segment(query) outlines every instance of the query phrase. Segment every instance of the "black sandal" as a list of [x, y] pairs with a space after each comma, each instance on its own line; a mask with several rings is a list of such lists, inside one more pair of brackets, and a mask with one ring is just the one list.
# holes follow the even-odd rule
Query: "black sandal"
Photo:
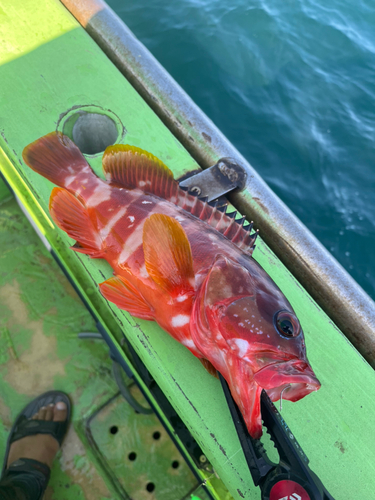
[[[71, 405], [69, 397], [61, 391], [49, 391], [38, 397], [28, 404], [19, 415], [14, 423], [9, 435], [1, 476], [1, 480], [9, 478], [15, 474], [22, 473], [30, 473], [37, 478], [40, 486], [40, 494], [39, 498], [42, 498], [50, 477], [50, 468], [46, 465], [34, 459], [22, 458], [18, 459], [7, 467], [7, 463], [11, 444], [16, 441], [25, 437], [38, 434], [50, 434], [55, 438], [61, 447], [62, 442], [66, 434], [71, 416]], [[42, 407], [59, 402], [64, 402], [67, 407], [67, 417], [65, 421], [60, 422], [37, 420], [31, 420], [32, 416], [36, 414]]]

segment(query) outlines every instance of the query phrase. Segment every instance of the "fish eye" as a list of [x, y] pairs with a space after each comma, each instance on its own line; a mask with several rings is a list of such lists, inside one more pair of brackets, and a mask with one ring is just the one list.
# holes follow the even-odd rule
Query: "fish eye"
[[286, 338], [290, 338], [298, 336], [300, 332], [300, 324], [298, 318], [294, 314], [287, 311], [278, 311], [274, 317], [274, 321], [275, 327], [279, 334]]

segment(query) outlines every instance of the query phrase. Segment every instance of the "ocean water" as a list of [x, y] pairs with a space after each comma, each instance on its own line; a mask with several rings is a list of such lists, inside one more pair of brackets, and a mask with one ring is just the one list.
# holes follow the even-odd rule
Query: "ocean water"
[[222, 0], [153, 0], [133, 2], [129, 0], [106, 0], [109, 4], [166, 69], [247, 159], [276, 193], [316, 236], [371, 297], [375, 299], [375, 73], [375, 3], [371, 0], [234, 0], [226, 2]]

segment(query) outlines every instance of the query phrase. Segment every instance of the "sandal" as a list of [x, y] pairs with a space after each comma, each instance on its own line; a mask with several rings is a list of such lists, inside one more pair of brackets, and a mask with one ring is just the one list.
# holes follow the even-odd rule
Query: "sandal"
[[[25, 458], [19, 458], [7, 467], [8, 458], [11, 444], [16, 441], [25, 437], [38, 434], [50, 434], [55, 438], [61, 447], [62, 442], [66, 434], [71, 416], [71, 405], [69, 397], [61, 391], [49, 391], [36, 398], [28, 404], [18, 416], [11, 429], [7, 444], [1, 476], [1, 480], [19, 473], [30, 473], [37, 478], [40, 486], [40, 497], [41, 499], [48, 483], [50, 475], [50, 468], [43, 463], [33, 459]], [[59, 402], [64, 402], [67, 407], [67, 417], [65, 421], [59, 422], [39, 420], [31, 420], [32, 416], [36, 414], [42, 407]]]

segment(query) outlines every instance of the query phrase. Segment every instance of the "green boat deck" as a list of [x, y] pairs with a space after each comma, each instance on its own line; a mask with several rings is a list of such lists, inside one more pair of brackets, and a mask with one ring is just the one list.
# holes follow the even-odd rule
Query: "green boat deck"
[[[136, 414], [120, 394], [112, 374], [112, 365], [106, 344], [102, 341], [78, 338], [78, 332], [96, 332], [95, 323], [73, 288], [39, 238], [18, 205], [15, 199], [0, 180], [0, 231], [1, 245], [0, 268], [0, 409], [1, 416], [0, 437], [0, 449], [4, 451], [10, 427], [19, 411], [34, 397], [45, 391], [53, 389], [68, 393], [73, 403], [73, 421], [61, 452], [55, 462], [45, 499], [62, 500], [67, 498], [88, 499], [107, 499], [172, 500], [190, 498], [193, 490], [202, 500], [206, 497], [199, 484], [156, 416]], [[124, 377], [134, 397], [144, 408], [148, 406], [134, 382]]]
[[[159, 498], [181, 500], [189, 496], [203, 481], [214, 499], [258, 500], [260, 491], [254, 487], [218, 380], [210, 376], [190, 353], [153, 323], [136, 319], [103, 300], [97, 285], [113, 273], [108, 264], [68, 250], [73, 241], [54, 226], [48, 214], [48, 200], [53, 185], [26, 167], [21, 156], [23, 148], [35, 139], [56, 129], [69, 131], [75, 119], [89, 111], [114, 117], [118, 134], [117, 142], [138, 146], [156, 155], [172, 169], [176, 178], [199, 167], [186, 151], [71, 15], [57, 0], [47, 0], [42, 4], [34, 0], [0, 1], [1, 27], [0, 75], [1, 79], [0, 168], [9, 185], [50, 245], [73, 283], [104, 328], [117, 353], [134, 371], [135, 379], [161, 417], [164, 427], [149, 416], [142, 426], [117, 395], [117, 389], [112, 379], [108, 349], [103, 341], [77, 339], [80, 331], [96, 331], [95, 323], [70, 284], [35, 234], [13, 198], [8, 200], [5, 189], [1, 208], [0, 244], [1, 372], [1, 442], [3, 451], [7, 432], [16, 414], [30, 398], [51, 387], [67, 391], [74, 401], [74, 425], [54, 470], [47, 498], [126, 498], [125, 491], [135, 500]], [[309, 458], [311, 467], [336, 500], [372, 497], [375, 484], [375, 441], [372, 420], [375, 396], [375, 377], [372, 369], [260, 239], [254, 256], [284, 292], [299, 317], [305, 333], [308, 357], [323, 387], [296, 404], [284, 402], [282, 414]], [[124, 347], [124, 335], [130, 343], [207, 457], [210, 467], [198, 468], [134, 366], [128, 351]], [[165, 428], [171, 433], [199, 480], [193, 476], [167, 436]], [[92, 168], [101, 176], [101, 154], [86, 156]], [[132, 442], [126, 430], [140, 425], [138, 444]], [[150, 461], [140, 481], [143, 450], [148, 450], [144, 462]], [[157, 448], [159, 470], [148, 453]], [[174, 492], [172, 484], [183, 484], [189, 489]], [[202, 488], [194, 495], [205, 500], [207, 495]], [[150, 438], [157, 428], [164, 439]], [[137, 453], [137, 460], [129, 460], [129, 453]], [[155, 475], [160, 478], [161, 498]], [[147, 489], [149, 483], [156, 485], [154, 491]]]

